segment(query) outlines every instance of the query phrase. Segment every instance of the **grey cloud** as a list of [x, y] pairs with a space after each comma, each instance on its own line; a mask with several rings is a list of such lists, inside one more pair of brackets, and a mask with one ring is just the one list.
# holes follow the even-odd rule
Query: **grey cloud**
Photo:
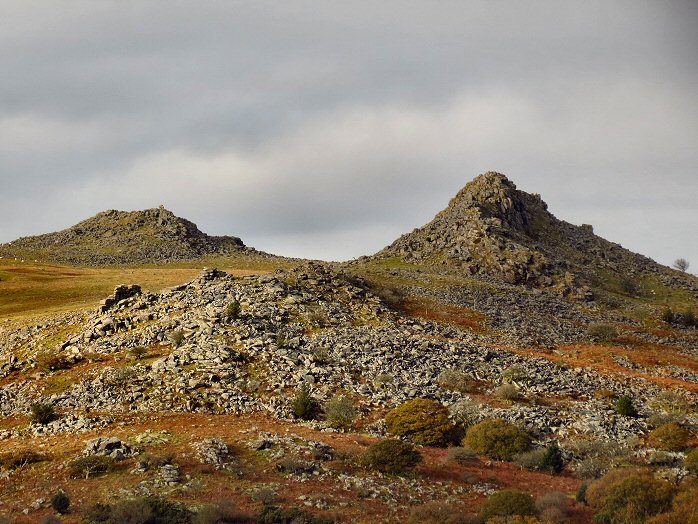
[[69, 225], [104, 208], [138, 208], [164, 204], [213, 233], [232, 233], [265, 250], [315, 257], [346, 258], [377, 250], [401, 233], [427, 221], [472, 177], [491, 168], [505, 172], [524, 190], [541, 193], [556, 214], [574, 222], [593, 222], [615, 240], [669, 263], [674, 256], [698, 257], [685, 224], [695, 221], [698, 116], [693, 94], [698, 75], [695, 62], [697, 9], [695, 2], [602, 1], [571, 4], [552, 1], [518, 2], [216, 2], [72, 2], [53, 9], [28, 2], [4, 2], [0, 32], [0, 67], [7, 71], [0, 88], [0, 241]]

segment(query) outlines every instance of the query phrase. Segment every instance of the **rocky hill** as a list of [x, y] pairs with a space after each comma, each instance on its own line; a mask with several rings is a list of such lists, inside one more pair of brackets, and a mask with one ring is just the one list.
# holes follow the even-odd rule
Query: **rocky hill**
[[654, 274], [668, 285], [683, 287], [698, 291], [695, 280], [595, 235], [591, 225], [576, 226], [560, 220], [551, 214], [540, 196], [518, 190], [513, 182], [500, 173], [486, 172], [468, 183], [430, 223], [403, 236], [377, 254], [377, 258], [397, 257], [406, 261], [455, 267], [468, 274], [489, 276], [504, 282], [543, 288], [555, 288], [564, 294], [583, 300], [592, 299], [591, 288], [606, 288], [620, 285], [630, 288], [635, 280]]
[[131, 212], [111, 210], [102, 212], [67, 229], [54, 233], [22, 238], [0, 246], [0, 256], [10, 257], [14, 256], [77, 265], [94, 266], [98, 265], [154, 263], [196, 259], [206, 255], [234, 253], [246, 249], [241, 239], [233, 236], [210, 236], [200, 231], [194, 223], [176, 216], [163, 207]]

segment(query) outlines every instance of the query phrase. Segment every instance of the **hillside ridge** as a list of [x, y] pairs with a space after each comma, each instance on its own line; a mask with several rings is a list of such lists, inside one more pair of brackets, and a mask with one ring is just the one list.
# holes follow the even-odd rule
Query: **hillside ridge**
[[35, 236], [24, 237], [0, 246], [0, 256], [23, 256], [56, 262], [88, 266], [118, 264], [168, 262], [192, 259], [214, 254], [227, 254], [247, 249], [240, 238], [233, 236], [210, 236], [200, 230], [195, 223], [180, 217], [162, 207], [138, 211], [127, 211], [109, 210], [101, 212], [62, 231]]

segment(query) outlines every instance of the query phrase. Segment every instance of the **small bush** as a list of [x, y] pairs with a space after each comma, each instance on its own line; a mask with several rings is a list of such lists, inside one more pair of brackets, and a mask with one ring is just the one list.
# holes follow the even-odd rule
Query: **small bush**
[[482, 404], [476, 401], [467, 399], [463, 399], [450, 406], [449, 407], [450, 416], [458, 426], [465, 429], [482, 421], [483, 415]]
[[147, 347], [139, 346], [135, 346], [137, 347], [130, 348], [127, 353], [128, 357], [134, 360], [141, 360], [147, 355], [148, 351]]
[[70, 361], [63, 356], [54, 354], [54, 353], [45, 352], [37, 356], [37, 367], [41, 370], [48, 373], [60, 370], [70, 369], [72, 365]]
[[539, 448], [534, 450], [518, 453], [512, 457], [512, 461], [525, 469], [534, 470], [540, 470], [547, 451], [545, 448]]
[[687, 429], [675, 423], [669, 423], [661, 426], [651, 431], [648, 437], [647, 442], [649, 446], [662, 450], [675, 452], [682, 451], [686, 448], [691, 435]]
[[556, 473], [560, 473], [564, 467], [564, 461], [561, 450], [557, 445], [554, 444], [549, 446], [545, 449], [545, 453], [540, 468], [543, 471], [555, 474]]
[[541, 496], [536, 499], [535, 503], [538, 513], [543, 521], [548, 522], [561, 523], [567, 521], [567, 512], [569, 501], [568, 497], [565, 493], [559, 492], [551, 492]]
[[616, 412], [620, 415], [628, 417], [637, 417], [638, 413], [635, 407], [631, 398], [626, 395], [622, 395], [618, 400], [616, 404]]
[[257, 521], [258, 524], [333, 524], [333, 520], [329, 518], [315, 516], [309, 512], [296, 508], [281, 508], [274, 506], [265, 506], [262, 511]]
[[72, 461], [69, 465], [70, 478], [82, 478], [86, 479], [106, 473], [113, 467], [114, 461], [112, 458], [98, 455], [89, 455], [91, 456], [81, 457]]
[[584, 481], [581, 485], [575, 495], [575, 499], [577, 502], [586, 504], [587, 502], [586, 496], [588, 487], [588, 482]]
[[62, 514], [66, 513], [70, 506], [70, 498], [64, 491], [60, 490], [55, 494], [53, 495], [50, 501], [51, 506], [57, 513]]
[[102, 522], [110, 524], [147, 524], [151, 523], [176, 524], [186, 524], [191, 522], [191, 514], [186, 510], [180, 509], [171, 502], [161, 498], [151, 496], [128, 500], [123, 500], [111, 506], [97, 505], [97, 511], [92, 515], [88, 515], [87, 522]]
[[618, 332], [614, 325], [598, 323], [600, 324], [591, 324], [587, 330], [587, 338], [593, 342], [609, 342], [618, 337]]
[[52, 405], [44, 403], [36, 403], [31, 405], [31, 422], [36, 424], [45, 425], [52, 421], [56, 418], [55, 409]]
[[671, 324], [673, 323], [675, 319], [675, 315], [672, 309], [668, 308], [663, 311], [661, 316], [661, 320], [667, 323]]
[[533, 516], [537, 515], [537, 511], [533, 497], [529, 494], [521, 491], [506, 489], [498, 492], [488, 498], [482, 505], [480, 509], [480, 517], [486, 521], [494, 517], [507, 517], [516, 515], [525, 516]]
[[520, 398], [520, 394], [519, 390], [515, 385], [506, 383], [501, 385], [495, 389], [494, 394], [497, 398], [508, 401], [512, 401], [516, 400]]
[[184, 332], [180, 327], [168, 333], [168, 337], [170, 341], [175, 347], [179, 347], [183, 342], [185, 337]]
[[[58, 517], [54, 515], [45, 515], [39, 522], [39, 524], [62, 524], [62, 520]], [[4, 520], [0, 519], [0, 524], [4, 524]], [[8, 523], [9, 524], [10, 521], [7, 521]]]
[[628, 470], [614, 470], [590, 485], [587, 491], [586, 497], [589, 504], [597, 510], [596, 519], [601, 522], [626, 522], [630, 523], [643, 522], [650, 516], [666, 511], [671, 505], [674, 494], [674, 490], [667, 482], [653, 478], [650, 473]]
[[455, 446], [448, 449], [447, 458], [452, 461], [457, 462], [460, 464], [468, 464], [477, 463], [479, 460], [476, 452], [469, 447], [463, 446]]
[[0, 455], [0, 469], [7, 471], [12, 471], [20, 468], [26, 465], [40, 462], [47, 459], [42, 455], [30, 450], [22, 450], [14, 452], [8, 452]]
[[486, 455], [491, 458], [499, 460], [510, 460], [514, 454], [526, 451], [530, 446], [530, 438], [527, 433], [516, 426], [498, 418], [481, 422], [468, 429], [463, 444], [469, 446], [477, 453]]
[[434, 501], [412, 508], [409, 519], [409, 524], [475, 524], [478, 520], [473, 516], [464, 515], [461, 508], [443, 502]]
[[294, 415], [297, 419], [304, 420], [312, 420], [316, 418], [320, 411], [320, 406], [317, 400], [310, 395], [310, 390], [306, 385], [302, 385], [297, 391], [293, 401], [292, 407]]
[[215, 504], [210, 504], [203, 507], [192, 517], [191, 524], [246, 524], [254, 521], [247, 515], [238, 511], [230, 501], [223, 501]]
[[684, 466], [690, 473], [694, 475], [698, 475], [698, 447], [689, 452], [686, 456], [684, 462]]
[[502, 373], [502, 377], [504, 381], [509, 383], [516, 382], [523, 382], [527, 381], [528, 377], [528, 373], [522, 365], [517, 364], [509, 367]]
[[229, 322], [238, 318], [241, 310], [241, 306], [239, 301], [235, 300], [228, 304], [226, 311], [226, 318]]
[[472, 391], [473, 387], [472, 388], [471, 378], [467, 373], [461, 370], [448, 369], [439, 374], [437, 381], [439, 386], [445, 389], [462, 393], [467, 393]]
[[345, 430], [349, 430], [357, 417], [357, 411], [352, 400], [347, 397], [343, 396], [329, 401], [324, 406], [325, 417], [327, 421], [333, 428]]
[[422, 459], [421, 454], [415, 449], [413, 445], [396, 439], [386, 439], [373, 444], [368, 448], [361, 459], [361, 463], [367, 467], [384, 473], [395, 474], [404, 473], [414, 468]]
[[438, 402], [430, 399], [417, 399], [406, 402], [391, 411], [385, 416], [386, 428], [390, 433], [406, 438], [418, 444], [433, 446], [445, 446], [454, 440], [456, 428], [449, 418], [449, 413], [447, 408]]

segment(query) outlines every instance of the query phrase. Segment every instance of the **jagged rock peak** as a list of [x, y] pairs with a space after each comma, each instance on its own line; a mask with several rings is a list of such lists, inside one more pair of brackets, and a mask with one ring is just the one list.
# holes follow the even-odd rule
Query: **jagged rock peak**
[[519, 230], [530, 234], [534, 217], [542, 211], [547, 211], [547, 206], [537, 194], [529, 194], [517, 189], [516, 185], [501, 173], [490, 171], [475, 178], [459, 191], [442, 213], [447, 214], [455, 213], [472, 214], [473, 210], [477, 210], [479, 217], [486, 219], [491, 218], [498, 219], [502, 222], [502, 226]]

